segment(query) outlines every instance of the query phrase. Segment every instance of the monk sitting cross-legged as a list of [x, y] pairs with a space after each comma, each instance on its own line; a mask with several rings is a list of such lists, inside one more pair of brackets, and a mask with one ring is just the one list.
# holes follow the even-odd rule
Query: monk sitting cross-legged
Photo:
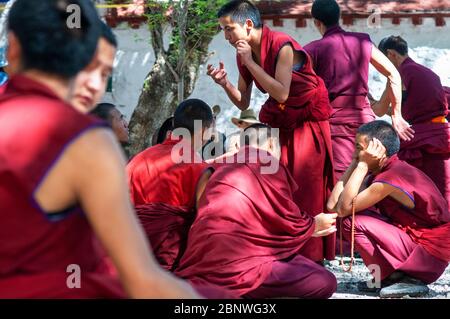
[[315, 218], [301, 211], [292, 199], [297, 186], [285, 166], [279, 164], [279, 145], [270, 128], [263, 124], [255, 124], [244, 130], [245, 144], [238, 152], [225, 160], [225, 164], [216, 164], [201, 177], [198, 188], [198, 209], [196, 218], [189, 232], [187, 247], [175, 274], [191, 281], [194, 285], [209, 283], [224, 287], [245, 298], [299, 297], [300, 298], [328, 298], [336, 291], [336, 277], [322, 266], [299, 254], [299, 250], [312, 237], [328, 236], [336, 231], [335, 224], [336, 214], [318, 214]]
[[[334, 189], [328, 203], [328, 208], [337, 212], [340, 217], [346, 217], [352, 214], [352, 205], [356, 213], [354, 220], [350, 217], [343, 219], [343, 235], [349, 241], [351, 237], [351, 228], [354, 227], [354, 239], [355, 249], [362, 257], [365, 265], [379, 265], [381, 285], [380, 297], [401, 297], [406, 295], [417, 296], [428, 292], [427, 284], [436, 281], [445, 270], [450, 259], [450, 216], [445, 200], [431, 179], [420, 170], [399, 159], [396, 154], [400, 146], [399, 138], [391, 125], [384, 121], [375, 121], [359, 127], [356, 139], [356, 150], [351, 164]], [[375, 205], [379, 209], [379, 213], [372, 213], [367, 209]], [[364, 181], [369, 186], [364, 189]]]

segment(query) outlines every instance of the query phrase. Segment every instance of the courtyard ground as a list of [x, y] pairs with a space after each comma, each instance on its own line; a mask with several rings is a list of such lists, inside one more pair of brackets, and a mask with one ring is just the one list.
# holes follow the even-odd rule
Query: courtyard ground
[[[357, 282], [370, 279], [370, 275], [368, 270], [365, 266], [360, 258], [357, 258], [355, 264], [353, 265], [352, 272], [347, 273], [343, 271], [340, 265], [340, 259], [336, 257], [336, 260], [326, 262], [326, 266], [330, 271], [334, 273], [338, 281], [338, 285], [337, 292], [330, 298], [335, 299], [375, 299], [380, 298], [375, 294], [363, 293], [357, 290]], [[427, 296], [421, 297], [423, 299], [443, 299], [450, 298], [450, 265], [439, 279], [439, 280], [428, 286], [431, 290]], [[346, 265], [348, 264], [350, 258], [344, 258]]]

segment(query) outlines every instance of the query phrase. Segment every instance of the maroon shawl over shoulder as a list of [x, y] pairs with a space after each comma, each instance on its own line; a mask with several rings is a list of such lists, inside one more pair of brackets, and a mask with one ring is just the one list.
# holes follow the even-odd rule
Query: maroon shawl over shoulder
[[[216, 169], [210, 180], [200, 201], [197, 216], [189, 232], [187, 248], [176, 271], [177, 275], [190, 280], [193, 284], [213, 284], [231, 290], [239, 295], [243, 295], [261, 285], [271, 271], [273, 261], [285, 259], [295, 254], [311, 236], [314, 231], [314, 220], [308, 214], [301, 212], [292, 199], [292, 194], [297, 186], [284, 166], [280, 166], [276, 174], [261, 174], [261, 164], [238, 163], [232, 164], [215, 165]], [[247, 147], [242, 149], [235, 157], [244, 151], [256, 151]]]

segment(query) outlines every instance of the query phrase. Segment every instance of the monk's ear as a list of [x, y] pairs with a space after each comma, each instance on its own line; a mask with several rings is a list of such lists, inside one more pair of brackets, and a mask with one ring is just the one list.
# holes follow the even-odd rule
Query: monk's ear
[[398, 54], [397, 53], [396, 51], [391, 49], [387, 49], [386, 54], [389, 59], [396, 59]]
[[17, 37], [13, 32], [9, 32], [8, 35], [8, 43], [6, 55], [6, 58], [8, 62], [8, 73], [11, 75], [16, 73], [19, 72], [20, 67], [22, 58], [22, 49], [19, 41]]
[[320, 21], [314, 18], [313, 17], [313, 21], [316, 28], [320, 29], [321, 23]]
[[246, 29], [249, 30], [253, 29], [254, 28], [254, 24], [252, 20], [250, 19], [246, 19], [245, 24]]

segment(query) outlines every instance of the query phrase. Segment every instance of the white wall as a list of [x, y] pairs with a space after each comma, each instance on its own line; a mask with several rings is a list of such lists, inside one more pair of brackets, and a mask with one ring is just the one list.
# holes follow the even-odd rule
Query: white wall
[[[347, 26], [344, 28], [351, 31], [368, 32], [376, 45], [384, 37], [390, 35], [400, 35], [406, 39], [411, 49], [410, 55], [418, 62], [428, 66], [440, 76], [443, 84], [450, 87], [450, 19], [446, 17], [446, 27], [436, 27], [434, 18], [424, 18], [422, 26], [414, 26], [410, 19], [402, 19], [401, 25], [392, 25], [391, 19], [381, 19], [381, 24], [379, 28], [369, 28], [365, 19], [358, 19], [353, 26]], [[150, 70], [154, 60], [153, 52], [150, 46], [149, 33], [145, 25], [135, 30], [125, 26], [118, 26], [114, 31], [119, 41], [119, 48], [115, 63], [115, 67], [113, 79], [113, 93], [108, 93], [105, 97], [105, 101], [113, 102], [120, 106], [123, 113], [129, 118], [137, 104], [139, 96], [145, 77]], [[217, 65], [219, 61], [223, 61], [228, 72], [230, 81], [236, 82], [238, 77], [234, 49], [230, 46], [221, 33], [215, 36], [208, 49], [213, 53], [207, 62], [200, 70], [201, 74], [191, 97], [201, 98], [211, 105], [218, 104], [222, 106], [222, 112], [218, 119], [218, 125], [221, 130], [231, 130], [235, 129], [229, 121], [230, 117], [239, 115], [238, 109], [231, 104], [222, 89], [213, 82], [206, 74], [206, 64], [211, 63]], [[303, 45], [321, 37], [314, 27], [311, 20], [307, 20], [307, 28], [296, 28], [294, 19], [285, 19], [283, 27], [273, 27], [273, 29], [288, 33]], [[372, 93], [375, 97], [380, 96], [385, 84], [383, 77], [381, 77], [371, 68], [369, 85]], [[258, 110], [266, 98], [262, 93], [255, 89], [253, 90], [251, 107]], [[272, 27], [270, 19], [267, 24]]]

